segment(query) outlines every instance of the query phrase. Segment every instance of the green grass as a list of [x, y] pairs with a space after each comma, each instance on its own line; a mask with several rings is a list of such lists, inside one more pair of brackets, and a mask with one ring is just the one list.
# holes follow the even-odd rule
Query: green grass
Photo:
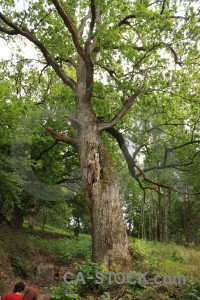
[[[156, 274], [181, 275], [186, 275], [187, 281], [187, 285], [183, 286], [167, 285], [131, 286], [127, 286], [125, 296], [119, 299], [130, 299], [134, 293], [134, 299], [182, 299], [187, 300], [198, 299], [200, 288], [198, 284], [200, 271], [200, 250], [189, 248], [171, 243], [166, 244], [157, 242], [136, 239], [130, 238], [131, 249], [131, 253], [133, 261], [133, 267], [132, 271], [141, 272], [147, 272], [152, 279]], [[27, 276], [33, 276], [29, 272], [29, 266], [27, 262], [31, 265], [32, 257], [36, 258], [41, 255], [56, 263], [60, 261], [64, 264], [70, 263], [73, 265], [82, 261], [85, 272], [91, 271], [89, 268], [88, 260], [91, 256], [92, 248], [91, 236], [82, 234], [78, 237], [74, 237], [72, 233], [67, 232], [51, 226], [46, 226], [44, 236], [40, 237], [41, 229], [37, 227], [31, 235], [31, 233], [15, 231], [9, 228], [3, 228], [0, 232], [0, 258], [2, 261], [9, 260], [12, 264], [16, 274], [20, 272]], [[105, 289], [105, 299], [110, 299], [106, 296], [110, 291]], [[59, 293], [65, 293], [65, 288], [62, 286]], [[119, 287], [112, 286], [113, 291]], [[76, 292], [73, 297], [78, 297]], [[62, 295], [60, 299], [64, 300], [65, 300]], [[56, 236], [55, 233], [63, 235]], [[93, 299], [89, 292], [90, 299]], [[13, 261], [13, 257], [18, 259]], [[57, 293], [55, 287], [55, 294]]]
[[64, 263], [69, 263], [72, 259], [79, 258], [83, 259], [87, 258], [91, 256], [91, 237], [88, 235], [80, 235], [79, 237], [75, 237], [66, 232], [67, 237], [54, 238], [54, 234], [57, 233], [55, 229], [52, 233], [52, 238], [48, 236], [48, 239], [42, 238], [36, 235], [36, 231], [34, 234], [15, 231], [9, 228], [3, 228], [0, 233], [0, 257], [8, 258], [11, 256], [19, 256], [23, 254], [25, 258], [31, 258], [32, 254], [51, 255], [56, 256], [58, 260], [62, 261]]
[[63, 263], [67, 263], [71, 261], [72, 259], [77, 258], [83, 258], [81, 259], [87, 258], [91, 256], [91, 237], [87, 235], [81, 235], [78, 237], [74, 237], [70, 239], [66, 238], [55, 239], [51, 239], [45, 240], [41, 238], [33, 236], [29, 238], [35, 243], [33, 244], [40, 249], [43, 254], [48, 253], [53, 254], [58, 256]]
[[139, 253], [142, 258], [144, 264], [152, 267], [159, 272], [171, 275], [180, 274], [184, 274], [191, 277], [199, 278], [200, 270], [200, 251], [196, 249], [188, 248], [178, 245], [174, 243], [162, 243], [150, 241], [143, 240], [131, 239], [131, 243], [133, 247], [136, 251], [136, 253]]
[[[52, 226], [48, 224], [46, 224], [44, 230], [44, 232], [51, 233], [55, 233], [64, 235], [69, 236], [69, 235], [73, 235], [73, 231], [67, 231], [61, 228], [59, 228]], [[42, 227], [40, 226], [34, 226], [34, 231], [41, 232], [42, 232]], [[23, 228], [27, 229], [28, 227], [28, 220], [24, 220], [23, 227]]]

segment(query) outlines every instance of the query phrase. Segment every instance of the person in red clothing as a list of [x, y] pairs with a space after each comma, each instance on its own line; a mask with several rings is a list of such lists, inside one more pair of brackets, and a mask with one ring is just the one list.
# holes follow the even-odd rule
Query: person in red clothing
[[26, 292], [23, 298], [23, 300], [37, 300], [38, 298], [38, 289], [33, 285], [29, 287]]
[[23, 282], [19, 282], [15, 285], [13, 293], [8, 294], [4, 296], [1, 300], [21, 300], [23, 298], [23, 294], [22, 294], [25, 288], [25, 286]]

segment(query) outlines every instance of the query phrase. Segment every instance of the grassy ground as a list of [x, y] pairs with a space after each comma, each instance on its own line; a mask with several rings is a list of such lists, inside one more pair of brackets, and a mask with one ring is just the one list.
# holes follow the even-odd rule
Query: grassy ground
[[[0, 273], [5, 272], [0, 278], [7, 278], [12, 275], [12, 281], [16, 281], [20, 278], [26, 278], [35, 284], [39, 284], [33, 270], [39, 262], [58, 264], [66, 270], [72, 270], [76, 274], [81, 271], [85, 278], [93, 276], [94, 280], [88, 280], [85, 284], [73, 285], [69, 285], [63, 284], [63, 276], [58, 284], [53, 278], [51, 282], [45, 283], [48, 288], [51, 286], [51, 292], [54, 299], [62, 300], [73, 299], [160, 299], [181, 299], [185, 300], [200, 299], [200, 289], [199, 285], [200, 279], [200, 250], [196, 249], [186, 248], [173, 243], [165, 244], [150, 241], [134, 239], [130, 238], [131, 252], [133, 262], [131, 271], [135, 271], [136, 284], [125, 284], [117, 285], [113, 283], [109, 285], [105, 278], [103, 285], [97, 285], [95, 281], [95, 272], [101, 271], [101, 267], [91, 262], [91, 237], [87, 235], [80, 235], [77, 239], [70, 233], [61, 231], [58, 229], [47, 226], [45, 232], [42, 233], [38, 227], [32, 234], [25, 232], [16, 232], [7, 228], [1, 229], [0, 234], [0, 267]], [[182, 285], [172, 283], [170, 285], [162, 283], [157, 286], [154, 282], [154, 277], [159, 274], [161, 279], [165, 274], [170, 275], [185, 275], [186, 279], [186, 284]], [[140, 273], [148, 272], [147, 278], [150, 284], [148, 285], [144, 282], [138, 282], [139, 271]], [[6, 273], [6, 269], [9, 264], [12, 269], [12, 273]], [[5, 283], [0, 279], [0, 286]]]

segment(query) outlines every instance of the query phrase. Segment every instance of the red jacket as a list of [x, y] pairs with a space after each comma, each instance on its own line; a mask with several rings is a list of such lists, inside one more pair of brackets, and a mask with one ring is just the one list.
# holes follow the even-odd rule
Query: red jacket
[[12, 294], [8, 294], [4, 296], [1, 300], [22, 300], [23, 296], [22, 294], [10, 293]]

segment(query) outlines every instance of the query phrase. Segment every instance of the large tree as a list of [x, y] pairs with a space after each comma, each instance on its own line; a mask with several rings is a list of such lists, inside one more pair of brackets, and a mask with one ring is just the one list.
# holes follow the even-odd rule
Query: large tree
[[[197, 94], [199, 89], [197, 68], [199, 63], [199, 12], [196, 1], [178, 1], [174, 0], [152, 1], [148, 0], [104, 1], [53, 0], [49, 1], [33, 0], [16, 3], [12, 1], [1, 1], [0, 23], [0, 31], [5, 39], [12, 40], [19, 36], [29, 40], [42, 54], [46, 62], [41, 74], [50, 67], [74, 95], [74, 113], [67, 116], [72, 126], [77, 132], [75, 137], [58, 132], [55, 128], [46, 125], [46, 132], [59, 141], [65, 142], [76, 148], [78, 152], [83, 185], [90, 212], [92, 228], [93, 256], [94, 261], [105, 262], [108, 266], [115, 261], [120, 265], [129, 259], [128, 242], [121, 209], [119, 193], [119, 181], [111, 155], [103, 143], [102, 133], [106, 131], [117, 141], [127, 161], [129, 170], [144, 191], [147, 187], [155, 189], [160, 184], [145, 175], [153, 168], [163, 169], [167, 168], [188, 166], [193, 162], [193, 158], [186, 162], [168, 165], [167, 156], [179, 147], [192, 143], [198, 143], [196, 137], [177, 145], [177, 140], [173, 140], [176, 146], [169, 148], [167, 142], [163, 143], [164, 154], [163, 161], [155, 166], [142, 170], [137, 163], [136, 156], [147, 145], [148, 139], [139, 144], [132, 157], [125, 143], [125, 136], [118, 130], [125, 125], [129, 127], [129, 131], [133, 129], [134, 114], [138, 123], [139, 109], [149, 105], [154, 107], [162, 109], [167, 116], [164, 126], [168, 125], [174, 119], [170, 111], [175, 107], [174, 98], [179, 106], [183, 105], [188, 111], [191, 99], [196, 106]], [[170, 187], [162, 183], [161, 186], [177, 191], [177, 187]], [[146, 118], [144, 134], [148, 132], [146, 125], [151, 125]], [[146, 182], [150, 182], [150, 187], [140, 180], [142, 176]]]

